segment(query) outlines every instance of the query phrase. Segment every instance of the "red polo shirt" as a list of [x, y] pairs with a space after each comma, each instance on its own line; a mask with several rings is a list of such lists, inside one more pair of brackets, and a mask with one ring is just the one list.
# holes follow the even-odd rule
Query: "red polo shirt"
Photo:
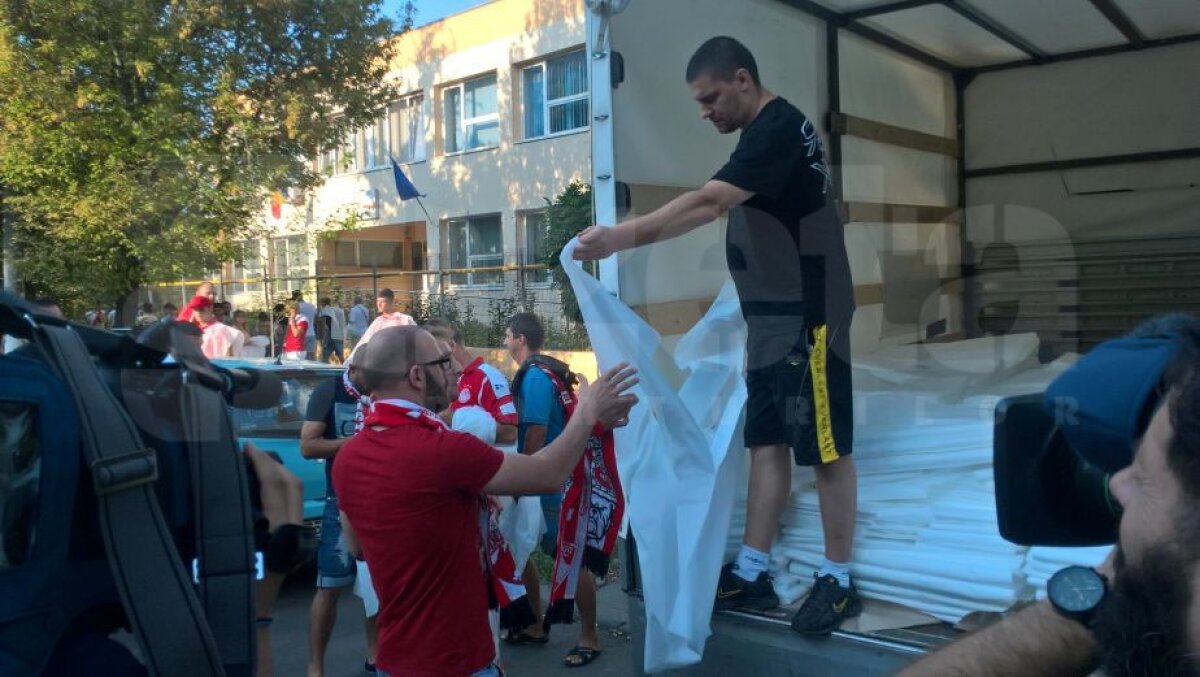
[[450, 405], [453, 410], [469, 406], [479, 406], [486, 410], [499, 424], [518, 425], [517, 412], [508, 382], [504, 375], [494, 367], [484, 362], [483, 357], [478, 357], [465, 368], [458, 382], [459, 391], [457, 399]]
[[361, 543], [380, 604], [377, 666], [388, 674], [418, 677], [464, 677], [488, 666], [496, 658], [488, 617], [488, 595], [482, 560], [479, 495], [500, 467], [504, 454], [466, 433], [418, 426], [402, 426], [383, 430], [365, 429], [342, 446], [332, 473], [340, 509], [346, 514]]

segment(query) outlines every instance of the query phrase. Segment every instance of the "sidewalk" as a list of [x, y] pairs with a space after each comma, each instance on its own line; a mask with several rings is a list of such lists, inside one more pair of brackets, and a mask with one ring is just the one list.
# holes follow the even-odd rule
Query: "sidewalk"
[[[561, 660], [575, 644], [578, 626], [553, 626], [550, 643], [544, 645], [512, 647], [502, 645], [501, 651], [504, 668], [511, 677], [558, 675], [623, 677], [634, 673], [631, 648], [627, 630], [626, 595], [621, 591], [619, 582], [612, 582], [598, 591], [598, 614], [602, 653], [592, 664], [583, 668], [566, 668]], [[275, 674], [280, 677], [305, 675], [308, 651], [308, 614], [313, 592], [311, 573], [302, 572], [286, 582], [276, 606], [272, 631], [272, 643]], [[362, 627], [362, 606], [358, 599], [348, 592], [339, 599], [338, 616], [326, 655], [326, 677], [362, 677], [365, 646]], [[543, 599], [549, 598], [548, 590], [543, 588]]]

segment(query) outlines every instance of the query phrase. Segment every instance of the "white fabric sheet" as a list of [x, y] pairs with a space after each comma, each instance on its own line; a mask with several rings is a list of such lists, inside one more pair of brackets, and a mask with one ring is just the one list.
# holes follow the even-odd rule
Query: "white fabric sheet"
[[706, 315], [678, 344], [673, 354], [667, 354], [657, 333], [621, 301], [613, 297], [570, 256], [577, 244], [574, 240], [563, 249], [561, 262], [576, 293], [594, 351], [603, 370], [625, 360], [639, 368], [641, 381], [635, 390], [641, 400], [630, 416], [630, 424], [615, 433], [619, 474], [626, 494], [628, 522], [637, 544], [646, 615], [645, 670], [650, 673], [700, 662], [710, 627], [710, 618], [732, 508], [744, 461], [738, 429], [746, 394], [742, 373], [746, 329], [732, 284], [728, 282]]

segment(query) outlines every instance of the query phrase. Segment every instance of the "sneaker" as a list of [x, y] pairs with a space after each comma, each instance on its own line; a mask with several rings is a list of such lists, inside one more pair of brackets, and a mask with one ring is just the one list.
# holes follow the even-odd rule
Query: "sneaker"
[[815, 582], [808, 597], [791, 621], [792, 629], [804, 635], [828, 635], [840, 627], [844, 620], [857, 616], [862, 612], [862, 604], [852, 580], [849, 588], [842, 588], [833, 575], [819, 577], [814, 573]]
[[733, 562], [722, 567], [716, 597], [715, 610], [727, 610], [737, 608], [764, 611], [779, 606], [779, 599], [774, 591], [770, 576], [762, 571], [754, 582], [748, 582], [733, 572]]

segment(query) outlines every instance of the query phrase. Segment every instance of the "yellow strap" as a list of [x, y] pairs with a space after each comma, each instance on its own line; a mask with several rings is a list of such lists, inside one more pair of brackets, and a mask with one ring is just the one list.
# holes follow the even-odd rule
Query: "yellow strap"
[[833, 434], [827, 378], [827, 325], [820, 325], [813, 330], [813, 346], [810, 353], [809, 366], [813, 381], [814, 406], [816, 418], [816, 427], [821, 463], [827, 464], [837, 460], [839, 456]]

